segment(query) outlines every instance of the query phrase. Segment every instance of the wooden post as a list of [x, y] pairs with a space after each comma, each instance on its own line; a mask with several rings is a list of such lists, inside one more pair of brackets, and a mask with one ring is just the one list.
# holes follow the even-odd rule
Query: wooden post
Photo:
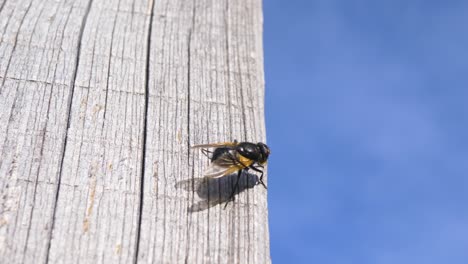
[[236, 140], [243, 141], [265, 141], [262, 30], [262, 13], [261, 0], [164, 0], [147, 2], [126, 0], [0, 0], [0, 263], [270, 263], [266, 189], [256, 184], [256, 175], [244, 174], [237, 199], [224, 209], [225, 193], [232, 185], [231, 177], [212, 182], [200, 178], [209, 161], [199, 152], [188, 147], [195, 144]]

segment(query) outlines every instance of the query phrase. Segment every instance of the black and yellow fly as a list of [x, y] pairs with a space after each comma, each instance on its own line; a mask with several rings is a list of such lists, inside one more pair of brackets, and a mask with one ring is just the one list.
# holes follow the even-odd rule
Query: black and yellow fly
[[204, 177], [211, 178], [218, 178], [232, 174], [237, 172], [237, 180], [228, 201], [232, 200], [237, 189], [242, 172], [251, 169], [260, 173], [261, 175], [258, 182], [267, 188], [263, 181], [263, 168], [266, 163], [270, 153], [269, 147], [265, 143], [237, 142], [236, 140], [233, 142], [228, 142], [208, 144], [204, 144], [192, 146], [192, 148], [202, 148], [202, 153], [210, 159], [211, 163], [204, 173]]

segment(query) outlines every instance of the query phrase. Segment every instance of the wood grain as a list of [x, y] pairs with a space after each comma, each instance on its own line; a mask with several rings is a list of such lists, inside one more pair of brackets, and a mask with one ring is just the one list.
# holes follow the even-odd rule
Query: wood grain
[[208, 160], [189, 146], [196, 144], [232, 140], [265, 141], [264, 112], [264, 96], [261, 0], [230, 1], [208, 0], [183, 1], [179, 0], [141, 1], [121, 0], [19, 0], [0, 0], [0, 153], [0, 263], [236, 263], [270, 263], [266, 189], [255, 185], [257, 176], [245, 174], [235, 201], [223, 209], [226, 196], [232, 185], [232, 176], [212, 183], [200, 178]]

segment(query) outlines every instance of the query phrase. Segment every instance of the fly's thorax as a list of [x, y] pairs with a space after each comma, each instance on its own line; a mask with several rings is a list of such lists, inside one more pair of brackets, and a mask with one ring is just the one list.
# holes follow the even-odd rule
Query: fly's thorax
[[249, 142], [241, 142], [236, 148], [239, 154], [255, 162], [258, 162], [262, 160], [262, 156], [260, 150], [257, 145]]

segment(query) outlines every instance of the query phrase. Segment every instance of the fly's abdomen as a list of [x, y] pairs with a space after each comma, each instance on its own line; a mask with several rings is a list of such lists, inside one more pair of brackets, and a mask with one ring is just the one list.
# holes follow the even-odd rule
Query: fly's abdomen
[[216, 148], [213, 152], [211, 159], [212, 163], [213, 162], [217, 160], [224, 159], [228, 159], [234, 154], [235, 156], [235, 153], [230, 153], [234, 150], [230, 148], [221, 147], [223, 148]]

